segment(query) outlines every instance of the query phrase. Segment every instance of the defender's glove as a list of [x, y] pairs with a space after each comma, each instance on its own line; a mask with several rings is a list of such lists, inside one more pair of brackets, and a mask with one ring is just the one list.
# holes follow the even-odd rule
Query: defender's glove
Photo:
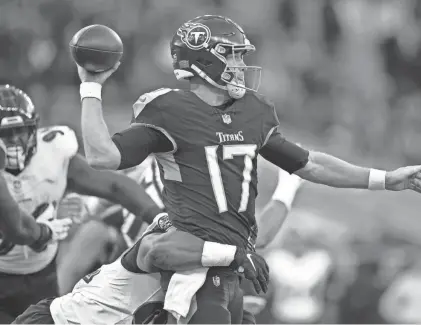
[[56, 241], [63, 240], [67, 237], [69, 230], [72, 224], [72, 220], [69, 218], [59, 219], [55, 219], [55, 208], [50, 204], [45, 204], [36, 209], [33, 215], [39, 225], [41, 229], [41, 233], [39, 239], [29, 246], [29, 247], [36, 252], [40, 252], [46, 249], [47, 245], [52, 241]]
[[72, 220], [70, 218], [67, 218], [63, 219], [55, 219], [44, 221], [38, 221], [39, 224], [44, 224], [48, 226], [52, 232], [52, 235], [51, 240], [54, 241], [60, 241], [65, 239], [68, 235], [69, 230], [72, 224]]
[[268, 288], [269, 276], [269, 267], [263, 257], [252, 251], [248, 251], [242, 248], [238, 247], [235, 254], [234, 260], [231, 264], [230, 267], [240, 274], [244, 275], [244, 277], [252, 282], [257, 293], [263, 292], [266, 293]]

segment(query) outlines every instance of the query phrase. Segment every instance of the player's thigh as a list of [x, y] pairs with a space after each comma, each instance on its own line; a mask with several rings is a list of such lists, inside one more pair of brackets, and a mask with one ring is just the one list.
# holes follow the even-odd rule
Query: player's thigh
[[238, 276], [230, 272], [224, 271], [219, 272], [219, 269], [210, 269], [204, 284], [199, 290], [196, 295], [197, 309], [193, 315], [189, 323], [194, 324], [202, 324], [206, 323], [221, 324], [228, 324], [232, 323], [232, 316], [230, 308], [235, 297], [233, 293], [239, 288], [239, 283]]
[[31, 305], [20, 315], [11, 323], [14, 324], [54, 324], [54, 320], [52, 318], [50, 311], [50, 307], [51, 303], [55, 298], [48, 298], [36, 303], [38, 304]]

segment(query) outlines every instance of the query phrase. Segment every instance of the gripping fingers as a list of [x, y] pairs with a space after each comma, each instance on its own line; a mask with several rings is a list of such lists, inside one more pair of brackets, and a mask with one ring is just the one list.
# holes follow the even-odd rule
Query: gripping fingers
[[254, 286], [255, 291], [259, 294], [262, 292], [262, 288], [259, 281], [256, 277], [252, 278], [251, 280]]
[[72, 220], [69, 218], [65, 218], [63, 219], [54, 219], [45, 223], [49, 226], [53, 233], [53, 235], [52, 239], [55, 240], [59, 240], [57, 241], [63, 240], [67, 237], [68, 233], [69, 230], [72, 224]]
[[263, 271], [263, 274], [266, 281], [266, 283], [268, 283], [270, 278], [270, 270], [268, 265], [265, 260], [265, 267]]
[[267, 284], [269, 281], [269, 267], [264, 258], [260, 256], [256, 255], [256, 258], [258, 258], [258, 264], [260, 265], [260, 269], [259, 276], [262, 276], [265, 280]]
[[266, 293], [268, 288], [268, 283], [265, 277], [261, 275], [259, 275], [258, 278], [258, 280], [263, 292]]

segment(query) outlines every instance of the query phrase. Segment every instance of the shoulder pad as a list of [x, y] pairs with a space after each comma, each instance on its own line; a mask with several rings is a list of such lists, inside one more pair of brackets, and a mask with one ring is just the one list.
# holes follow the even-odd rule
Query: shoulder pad
[[144, 94], [139, 97], [137, 101], [133, 104], [133, 109], [135, 119], [139, 114], [140, 114], [147, 104], [151, 102], [158, 97], [162, 96], [173, 90], [174, 89], [166, 88], [160, 88], [158, 89]]
[[65, 157], [70, 159], [77, 153], [78, 149], [78, 143], [75, 132], [67, 126], [52, 126], [38, 129], [38, 141], [43, 143], [44, 145], [48, 145], [52, 147], [59, 152]]

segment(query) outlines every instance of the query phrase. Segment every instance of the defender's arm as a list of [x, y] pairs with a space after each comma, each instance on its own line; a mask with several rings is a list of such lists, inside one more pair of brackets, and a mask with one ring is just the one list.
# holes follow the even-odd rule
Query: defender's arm
[[142, 187], [133, 180], [128, 177], [112, 171], [101, 171], [91, 168], [81, 155], [76, 155], [71, 160], [69, 165], [68, 180], [68, 187], [76, 193], [100, 197], [121, 205], [134, 214], [145, 218], [145, 220], [151, 222], [156, 215], [162, 211], [149, 196]]
[[151, 233], [142, 238], [137, 255], [137, 264], [140, 269], [149, 272], [159, 272], [160, 270], [173, 271], [183, 271], [192, 270], [203, 267], [226, 266], [244, 273], [244, 275], [247, 279], [252, 281], [257, 292], [263, 291], [266, 292], [269, 278], [269, 269], [264, 259], [255, 253], [235, 246], [221, 244], [213, 242], [205, 241], [191, 234], [170, 228], [166, 233]]
[[46, 225], [37, 223], [35, 219], [20, 209], [18, 204], [11, 195], [9, 191], [6, 179], [4, 177], [3, 172], [0, 172], [0, 231], [3, 237], [14, 244], [23, 245], [32, 245], [40, 241], [44, 241], [46, 236], [51, 238], [51, 232]]

